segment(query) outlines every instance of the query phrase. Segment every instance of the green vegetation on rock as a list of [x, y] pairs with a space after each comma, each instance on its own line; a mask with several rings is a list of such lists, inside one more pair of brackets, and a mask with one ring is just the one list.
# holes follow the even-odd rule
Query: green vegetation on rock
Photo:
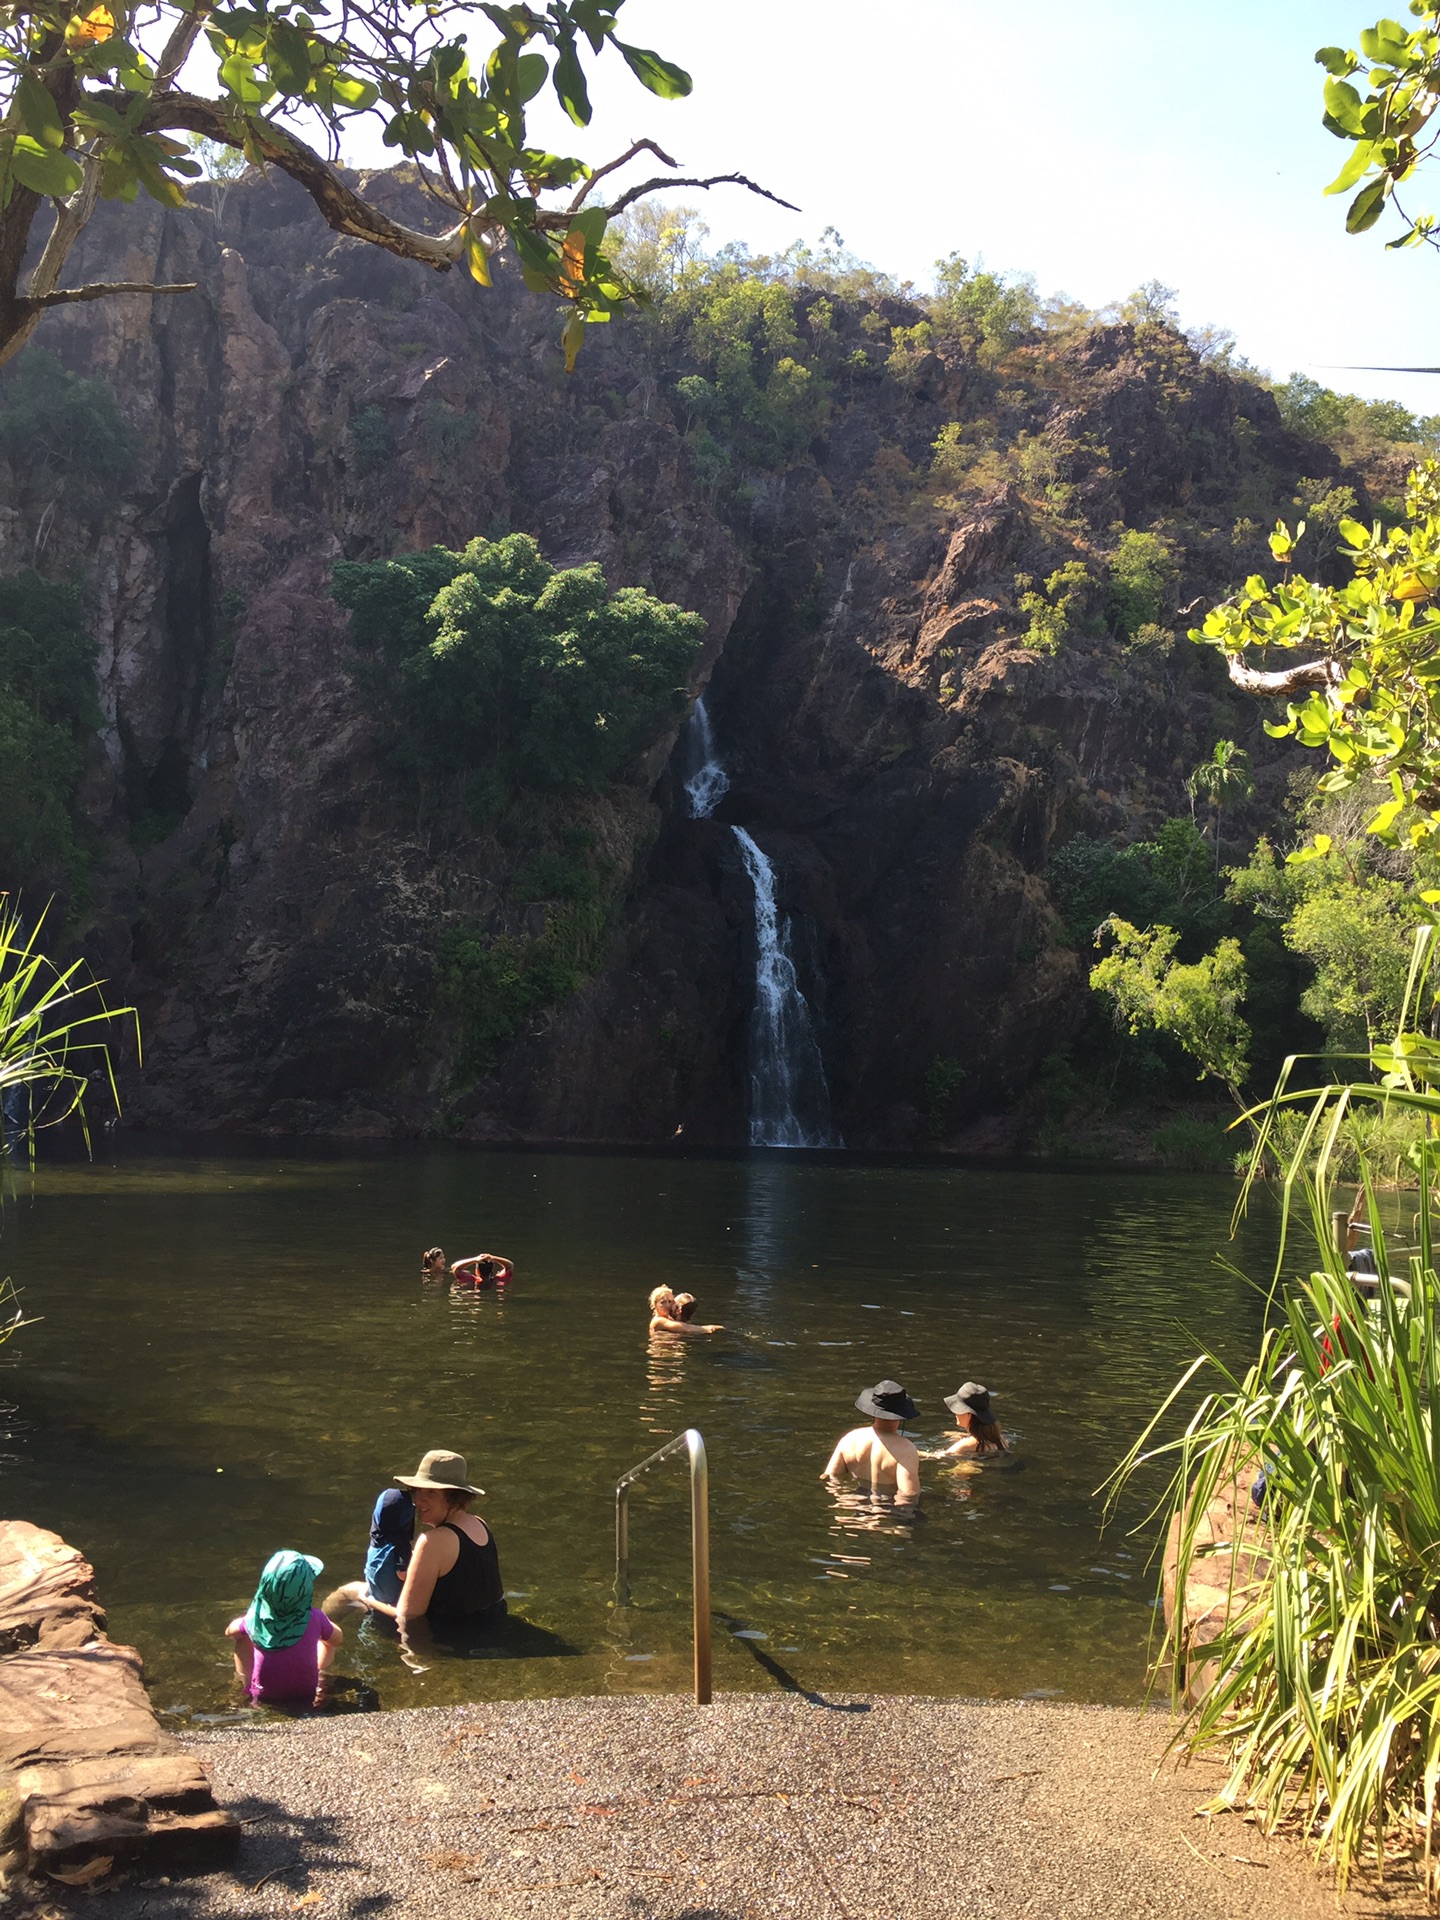
[[[350, 614], [360, 688], [387, 740], [391, 759], [435, 811], [452, 795], [488, 824], [511, 853], [504, 906], [491, 920], [452, 926], [440, 938], [438, 1004], [460, 1024], [457, 1072], [464, 1081], [488, 1072], [531, 1016], [573, 994], [603, 958], [622, 878], [582, 817], [684, 714], [686, 679], [704, 634], [702, 619], [633, 587], [611, 593], [597, 565], [558, 571], [543, 560], [533, 537], [510, 533], [495, 541], [476, 539], [461, 554], [438, 548], [385, 561], [338, 564], [333, 592]], [[544, 915], [540, 933], [514, 925]]]
[[83, 880], [89, 853], [75, 807], [89, 742], [102, 722], [93, 679], [97, 647], [88, 625], [84, 597], [78, 590], [29, 572], [0, 579], [0, 888], [17, 888], [37, 880], [49, 888], [62, 883], [73, 889]]
[[492, 814], [517, 792], [593, 793], [617, 778], [684, 714], [686, 676], [704, 635], [701, 618], [632, 587], [611, 592], [597, 565], [559, 571], [545, 562], [531, 536], [512, 533], [496, 541], [475, 540], [460, 554], [439, 547], [390, 560], [336, 565], [334, 595], [350, 613], [362, 691], [390, 734], [394, 753], [426, 787], [437, 780], [461, 784], [478, 814]]

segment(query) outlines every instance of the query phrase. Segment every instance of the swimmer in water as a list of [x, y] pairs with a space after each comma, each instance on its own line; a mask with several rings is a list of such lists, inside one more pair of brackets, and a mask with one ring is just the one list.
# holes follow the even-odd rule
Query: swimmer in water
[[983, 1460], [1010, 1451], [995, 1417], [989, 1390], [975, 1382], [966, 1382], [955, 1394], [945, 1397], [945, 1403], [955, 1415], [961, 1434], [939, 1457], [949, 1459]]
[[723, 1325], [695, 1323], [692, 1318], [696, 1305], [695, 1296], [685, 1293], [677, 1296], [669, 1287], [662, 1285], [653, 1290], [648, 1298], [651, 1312], [650, 1332], [684, 1336], [714, 1334], [724, 1330]]
[[422, 1252], [422, 1274], [427, 1277], [444, 1277], [447, 1271], [445, 1256], [443, 1249], [439, 1247], [433, 1247]]
[[821, 1477], [834, 1482], [851, 1479], [866, 1485], [872, 1494], [892, 1494], [900, 1503], [914, 1503], [920, 1498], [919, 1455], [915, 1445], [901, 1433], [903, 1421], [917, 1417], [917, 1406], [897, 1381], [885, 1380], [858, 1396], [854, 1406], [869, 1418], [871, 1425], [851, 1430], [839, 1440]]
[[453, 1280], [481, 1287], [493, 1284], [498, 1290], [506, 1287], [514, 1276], [515, 1264], [509, 1257], [495, 1254], [482, 1254], [466, 1257], [454, 1263], [449, 1270]]

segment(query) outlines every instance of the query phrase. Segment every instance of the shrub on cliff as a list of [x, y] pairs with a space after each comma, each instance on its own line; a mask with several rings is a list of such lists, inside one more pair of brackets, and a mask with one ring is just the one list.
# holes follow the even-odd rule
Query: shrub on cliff
[[89, 738], [102, 722], [93, 684], [96, 644], [85, 621], [82, 597], [76, 589], [29, 572], [0, 579], [0, 888], [17, 887], [42, 876], [49, 885], [63, 877], [73, 884], [84, 870], [85, 856], [77, 828], [76, 801]]
[[439, 548], [386, 561], [337, 565], [334, 595], [350, 613], [352, 636], [365, 657], [358, 679], [372, 706], [393, 730], [399, 756], [419, 774], [464, 779], [474, 805], [487, 812], [518, 791], [593, 792], [615, 779], [660, 737], [685, 706], [685, 681], [705, 630], [700, 617], [633, 587], [611, 592], [598, 565], [558, 571], [545, 562], [531, 536], [512, 533], [497, 541], [473, 540], [462, 554]]
[[0, 452], [9, 460], [22, 484], [55, 495], [65, 488], [94, 497], [103, 489], [112, 491], [129, 479], [137, 449], [137, 438], [123, 417], [113, 391], [103, 382], [72, 373], [53, 353], [31, 348], [0, 374]]

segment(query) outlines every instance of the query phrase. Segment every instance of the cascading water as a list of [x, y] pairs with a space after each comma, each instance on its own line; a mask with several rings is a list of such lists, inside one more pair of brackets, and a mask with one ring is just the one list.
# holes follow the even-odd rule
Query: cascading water
[[[751, 1145], [809, 1148], [838, 1147], [844, 1144], [832, 1128], [828, 1085], [807, 1002], [800, 988], [790, 949], [790, 922], [778, 914], [774, 866], [745, 829], [731, 826], [754, 890], [757, 952], [755, 1002], [751, 1020], [749, 1130]], [[731, 784], [715, 745], [712, 725], [702, 696], [695, 704], [686, 732], [683, 764], [692, 769], [681, 779], [692, 819], [709, 819]]]
[[831, 1123], [828, 1086], [807, 1003], [801, 990], [790, 951], [790, 923], [777, 912], [774, 866], [749, 834], [740, 826], [731, 826], [754, 889], [757, 950], [755, 1003], [751, 1018], [749, 1132], [751, 1145], [811, 1148], [843, 1146]]
[[693, 770], [682, 780], [692, 818], [703, 819], [711, 816], [720, 800], [729, 789], [730, 781], [716, 750], [710, 718], [702, 695], [693, 708], [687, 728], [686, 758]]

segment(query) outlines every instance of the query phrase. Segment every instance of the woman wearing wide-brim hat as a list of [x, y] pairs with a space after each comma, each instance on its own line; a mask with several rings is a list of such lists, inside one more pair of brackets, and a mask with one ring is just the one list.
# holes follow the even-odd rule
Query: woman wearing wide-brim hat
[[449, 1450], [437, 1449], [425, 1453], [415, 1473], [394, 1478], [410, 1491], [423, 1532], [414, 1550], [397, 1607], [368, 1599], [371, 1609], [394, 1617], [402, 1631], [423, 1619], [433, 1630], [461, 1627], [471, 1630], [495, 1624], [507, 1611], [494, 1536], [482, 1518], [468, 1511], [471, 1501], [484, 1490], [469, 1484], [466, 1458]]
[[965, 1382], [954, 1395], [944, 1396], [944, 1403], [954, 1414], [962, 1435], [943, 1453], [946, 1458], [982, 1459], [1009, 1451], [993, 1407], [991, 1394], [987, 1388], [975, 1382]]

